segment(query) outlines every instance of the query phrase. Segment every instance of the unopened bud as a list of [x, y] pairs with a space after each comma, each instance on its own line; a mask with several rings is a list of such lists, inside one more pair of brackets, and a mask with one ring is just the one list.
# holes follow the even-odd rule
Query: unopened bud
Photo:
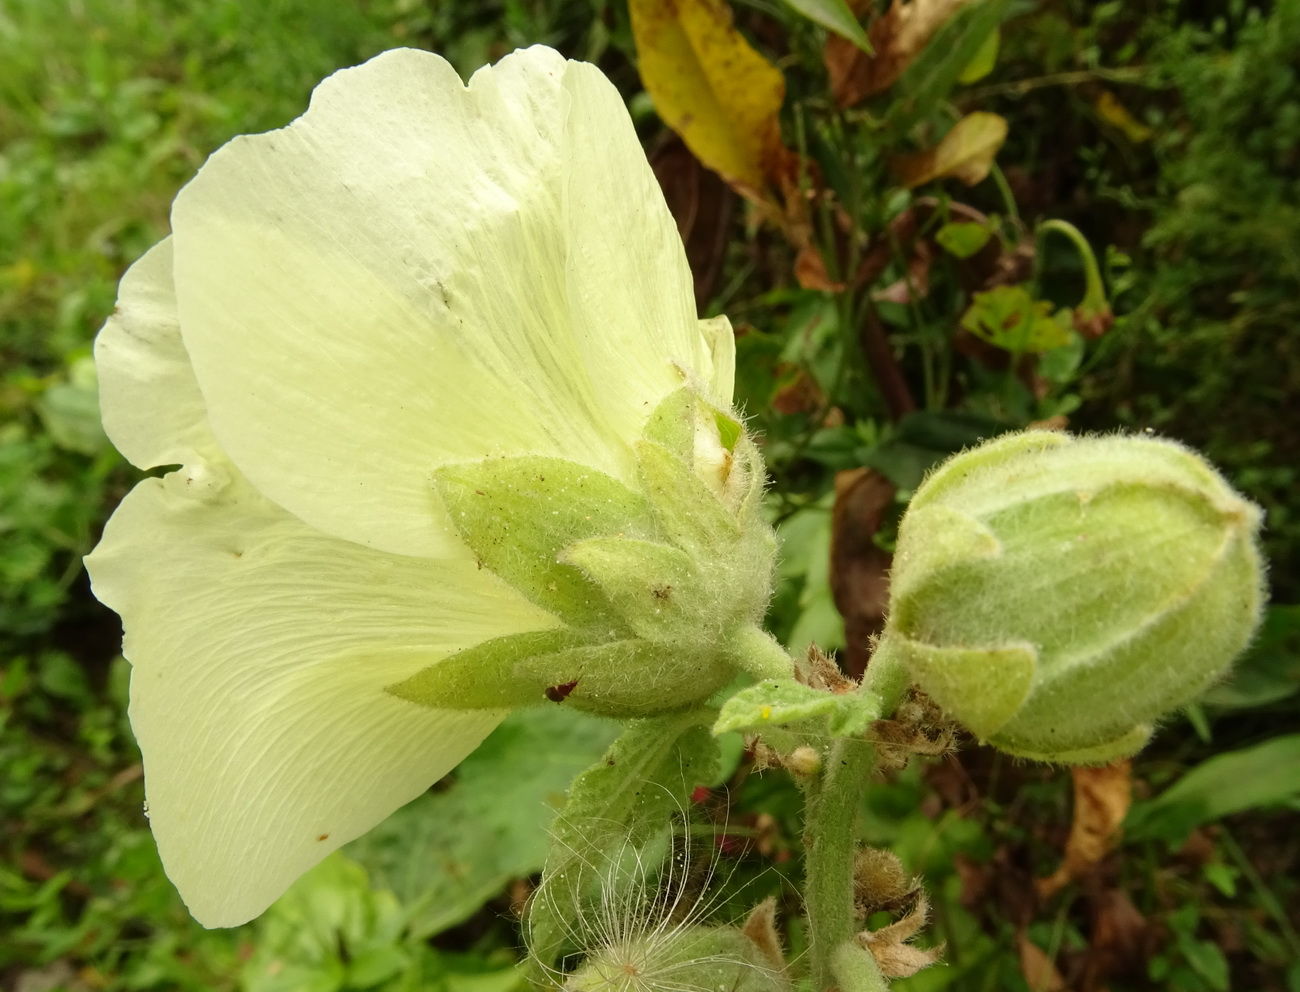
[[1200, 456], [1173, 442], [1145, 437], [1074, 438], [1057, 432], [1011, 434], [955, 456], [930, 475], [917, 491], [900, 527], [892, 580], [890, 616], [880, 649], [900, 657], [922, 689], [979, 738], [1007, 752], [1041, 760], [1083, 763], [1106, 761], [1135, 752], [1149, 738], [1155, 719], [1186, 703], [1223, 674], [1257, 627], [1263, 595], [1263, 568], [1257, 543], [1261, 512], [1233, 490]]
[[733, 927], [689, 926], [666, 932], [654, 932], [590, 951], [584, 963], [567, 978], [564, 984], [565, 992], [678, 992], [689, 989], [708, 990], [721, 989], [725, 992], [788, 992], [789, 984], [784, 972], [774, 967], [749, 935]]

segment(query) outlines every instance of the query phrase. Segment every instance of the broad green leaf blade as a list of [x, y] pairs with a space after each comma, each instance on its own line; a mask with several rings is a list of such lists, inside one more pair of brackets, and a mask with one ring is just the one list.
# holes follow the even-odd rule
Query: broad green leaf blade
[[553, 706], [514, 713], [458, 768], [450, 788], [425, 794], [348, 847], [346, 853], [369, 869], [375, 884], [390, 888], [411, 911], [411, 927], [417, 937], [427, 938], [468, 918], [512, 880], [538, 872], [546, 860], [549, 827], [573, 777], [600, 757], [618, 733], [618, 724]]
[[1155, 799], [1135, 806], [1125, 825], [1126, 833], [1133, 838], [1160, 837], [1175, 841], [1199, 825], [1234, 813], [1286, 803], [1300, 797], [1300, 733], [1274, 738], [1256, 746], [1215, 756], [1192, 769]]
[[868, 56], [873, 55], [874, 51], [860, 23], [844, 0], [784, 0], [788, 5], [805, 17], [851, 42]]

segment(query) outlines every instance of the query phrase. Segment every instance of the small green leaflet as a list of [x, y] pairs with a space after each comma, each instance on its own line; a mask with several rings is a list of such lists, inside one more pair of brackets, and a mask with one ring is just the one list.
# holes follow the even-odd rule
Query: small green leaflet
[[837, 736], [850, 736], [860, 733], [881, 714], [881, 701], [873, 694], [854, 692], [838, 694], [820, 691], [792, 680], [766, 680], [740, 691], [725, 703], [713, 728], [715, 734], [731, 731], [762, 732], [764, 728], [784, 726], [821, 717], [828, 718], [830, 732]]
[[868, 55], [874, 55], [874, 50], [860, 23], [844, 0], [785, 0], [787, 5], [805, 17], [849, 41]]

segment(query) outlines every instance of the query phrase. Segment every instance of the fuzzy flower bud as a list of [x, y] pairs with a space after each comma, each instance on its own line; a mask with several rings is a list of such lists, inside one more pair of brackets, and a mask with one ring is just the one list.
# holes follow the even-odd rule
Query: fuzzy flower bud
[[880, 648], [902, 659], [921, 688], [984, 741], [1013, 754], [1046, 761], [1102, 762], [1133, 753], [1147, 741], [1155, 720], [1192, 699], [1222, 674], [1251, 638], [1261, 613], [1263, 567], [1256, 540], [1262, 516], [1196, 454], [1173, 442], [1144, 437], [1076, 438], [1060, 433], [1032, 432], [1005, 436], [950, 459], [919, 487], [900, 526], [892, 583], [890, 617]]

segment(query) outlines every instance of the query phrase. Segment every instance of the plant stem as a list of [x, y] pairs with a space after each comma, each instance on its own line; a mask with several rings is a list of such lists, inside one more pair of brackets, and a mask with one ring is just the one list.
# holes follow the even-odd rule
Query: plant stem
[[855, 926], [853, 882], [853, 864], [856, 837], [855, 818], [863, 788], [875, 765], [877, 753], [870, 743], [862, 740], [839, 739], [831, 746], [820, 780], [808, 787], [805, 827], [806, 848], [804, 896], [810, 932], [813, 992], [826, 992], [837, 985], [833, 971], [833, 960], [836, 949], [853, 938]]

